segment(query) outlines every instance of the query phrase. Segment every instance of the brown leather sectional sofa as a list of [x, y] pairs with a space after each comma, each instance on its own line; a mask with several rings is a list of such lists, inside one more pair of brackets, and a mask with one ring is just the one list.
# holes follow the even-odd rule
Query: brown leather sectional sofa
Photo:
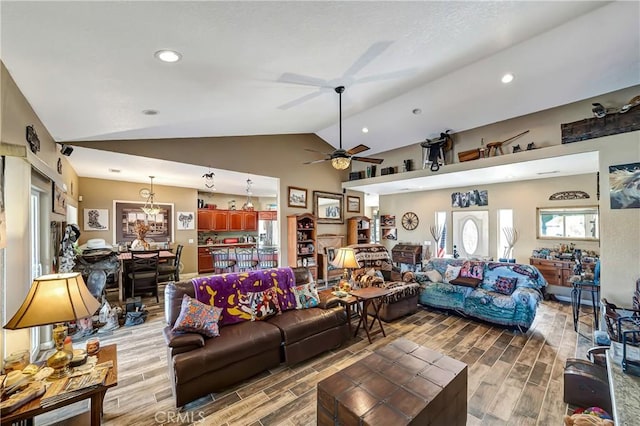
[[[320, 307], [298, 310], [288, 310], [266, 321], [248, 321], [220, 327], [220, 336], [207, 338], [195, 333], [175, 334], [171, 330], [179, 314], [184, 293], [195, 298], [195, 292], [191, 280], [167, 284], [165, 291], [165, 317], [167, 324], [163, 332], [168, 348], [168, 367], [177, 408], [208, 394], [221, 391], [230, 386], [283, 363], [290, 365], [313, 357], [321, 353], [339, 346], [349, 339], [346, 312], [338, 303], [335, 297], [321, 297]], [[297, 285], [311, 282], [312, 278], [307, 268], [293, 268]]]

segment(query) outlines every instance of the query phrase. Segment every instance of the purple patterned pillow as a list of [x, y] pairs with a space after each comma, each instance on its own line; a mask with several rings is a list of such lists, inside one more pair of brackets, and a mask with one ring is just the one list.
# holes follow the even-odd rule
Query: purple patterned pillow
[[214, 337], [219, 335], [218, 322], [222, 312], [222, 308], [208, 305], [201, 302], [185, 294], [182, 301], [181, 311], [176, 321], [172, 331], [185, 333], [189, 332], [198, 333], [208, 337]]
[[508, 277], [498, 276], [495, 283], [494, 288], [495, 291], [506, 295], [510, 295], [514, 291], [517, 281], [517, 277]]

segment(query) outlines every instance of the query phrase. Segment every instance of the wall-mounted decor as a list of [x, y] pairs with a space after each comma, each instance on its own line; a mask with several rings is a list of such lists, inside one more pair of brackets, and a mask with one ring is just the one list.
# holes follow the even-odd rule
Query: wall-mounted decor
[[57, 172], [60, 174], [62, 174], [62, 163], [61, 158], [58, 158], [57, 163]]
[[484, 206], [488, 205], [488, 190], [473, 190], [466, 192], [455, 192], [451, 194], [452, 203], [452, 207], [465, 208], [473, 206]]
[[26, 139], [29, 145], [31, 151], [35, 154], [39, 151], [40, 151], [40, 142], [34, 127], [33, 125], [28, 125], [30, 126], [26, 126]]
[[350, 212], [359, 213], [360, 211], [360, 197], [352, 196], [347, 196], [347, 211]]
[[598, 104], [594, 104], [593, 112], [596, 117], [592, 118], [588, 118], [570, 123], [561, 124], [561, 140], [563, 144], [634, 131], [640, 130], [640, 109], [636, 106], [640, 104], [632, 100], [629, 108], [624, 111], [609, 113], [607, 108]]
[[395, 227], [396, 225], [395, 219], [395, 215], [381, 215], [380, 220], [380, 226], [383, 227]]
[[558, 200], [567, 200], [582, 199], [586, 199], [590, 198], [589, 194], [583, 191], [563, 191], [552, 194], [548, 199], [553, 201]]
[[417, 215], [413, 212], [406, 212], [402, 217], [401, 222], [402, 220], [402, 226], [407, 230], [415, 230], [417, 227], [419, 223], [419, 219]]
[[145, 240], [149, 242], [169, 242], [174, 241], [173, 215], [174, 203], [154, 203], [159, 209], [159, 213], [155, 215], [147, 215], [141, 210], [145, 203], [126, 201], [114, 200], [113, 207], [114, 214], [113, 221], [113, 237], [114, 243], [131, 242], [137, 238], [134, 226], [138, 223], [147, 223], [149, 226], [149, 230], [146, 235]]
[[382, 231], [382, 239], [391, 240], [397, 240], [397, 228], [383, 228]]
[[340, 224], [344, 223], [343, 206], [343, 195], [338, 193], [332, 193], [317, 191], [313, 191], [314, 203], [314, 214], [317, 219], [317, 223], [327, 223]]
[[630, 163], [621, 165], [609, 166], [609, 174], [610, 196], [611, 209], [640, 208], [640, 163]]
[[177, 214], [177, 230], [191, 230], [195, 229], [195, 216], [194, 212], [183, 212], [179, 211], [175, 214]]
[[66, 215], [67, 205], [66, 195], [60, 187], [53, 183], [52, 186], [52, 195], [53, 193], [52, 202], [52, 211], [59, 214]]
[[307, 189], [289, 186], [288, 189], [288, 207], [303, 208], [307, 209]]
[[84, 208], [84, 231], [104, 231], [109, 230], [109, 213], [108, 209], [102, 209]]

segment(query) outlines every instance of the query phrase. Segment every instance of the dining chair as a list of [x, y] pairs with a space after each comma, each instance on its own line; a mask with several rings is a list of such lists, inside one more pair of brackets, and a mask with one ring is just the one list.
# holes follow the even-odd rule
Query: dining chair
[[257, 252], [258, 254], [258, 269], [263, 269], [276, 268], [278, 265], [277, 253], [277, 249], [271, 248], [258, 248]]
[[179, 244], [176, 249], [176, 257], [171, 261], [170, 261], [165, 264], [160, 264], [158, 268], [159, 270], [159, 281], [167, 281], [171, 279], [175, 281], [179, 281], [180, 279], [179, 275], [181, 266], [180, 262], [181, 258], [181, 254], [184, 246]]
[[214, 249], [210, 249], [210, 253], [212, 257], [215, 273], [223, 273], [232, 272], [236, 264], [236, 260], [232, 258], [230, 252], [229, 248], [218, 248]]
[[242, 272], [257, 269], [258, 261], [256, 258], [254, 248], [235, 248], [235, 253], [236, 267], [238, 271]]
[[152, 250], [148, 251], [132, 251], [131, 254], [130, 270], [128, 274], [131, 284], [131, 297], [143, 293], [151, 293], [156, 296], [156, 301], [159, 302], [158, 289], [158, 276], [159, 254], [159, 250]]

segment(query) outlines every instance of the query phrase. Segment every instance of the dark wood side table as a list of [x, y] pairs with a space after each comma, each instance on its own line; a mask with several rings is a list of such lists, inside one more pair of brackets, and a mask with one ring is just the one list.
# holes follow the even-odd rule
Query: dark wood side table
[[593, 310], [594, 322], [593, 326], [594, 330], [599, 329], [599, 314], [600, 292], [600, 285], [592, 281], [576, 281], [572, 283], [571, 298], [574, 327], [574, 331], [578, 331], [578, 322], [580, 314], [580, 309], [582, 293], [583, 289], [591, 292], [592, 306]]
[[[359, 321], [354, 334], [356, 336], [362, 324], [370, 344], [372, 342], [371, 336], [376, 334], [381, 333], [386, 337], [382, 323], [379, 317], [379, 312], [381, 305], [380, 299], [391, 292], [390, 290], [374, 287], [369, 287], [351, 291], [351, 295], [361, 302], [362, 302], [362, 309]], [[369, 309], [369, 305], [373, 306], [371, 322], [368, 321]], [[376, 321], [379, 323], [379, 330], [371, 331]]]
[[87, 399], [91, 399], [91, 426], [99, 426], [101, 421], [104, 397], [108, 389], [117, 385], [117, 349], [116, 344], [102, 346], [98, 354], [98, 364], [102, 363], [112, 361], [113, 365], [106, 376], [104, 384], [72, 392], [70, 397], [45, 407], [41, 407], [41, 398], [34, 399], [10, 414], [2, 416], [1, 423], [3, 426], [21, 422], [26, 425], [33, 425], [33, 418], [41, 414], [54, 410], [65, 407], [76, 402]]

